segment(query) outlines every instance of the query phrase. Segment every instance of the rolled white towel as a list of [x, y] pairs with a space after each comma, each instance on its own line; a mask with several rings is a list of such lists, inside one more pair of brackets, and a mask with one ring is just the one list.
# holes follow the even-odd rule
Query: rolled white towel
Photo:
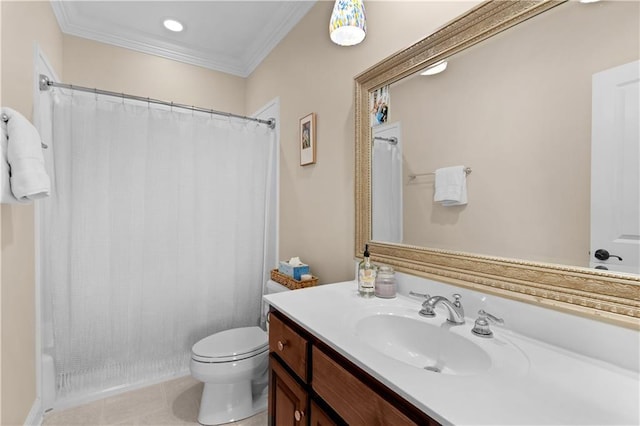
[[7, 156], [8, 141], [7, 134], [7, 124], [3, 119], [1, 123], [0, 146], [1, 153], [0, 164], [0, 203], [19, 203], [11, 191], [10, 180], [10, 167], [8, 163]]
[[2, 107], [1, 112], [9, 118], [6, 124], [7, 144], [7, 160], [10, 170], [10, 182], [11, 192], [18, 202], [24, 203], [50, 196], [50, 179], [45, 169], [40, 136], [34, 126], [21, 114], [10, 108]]

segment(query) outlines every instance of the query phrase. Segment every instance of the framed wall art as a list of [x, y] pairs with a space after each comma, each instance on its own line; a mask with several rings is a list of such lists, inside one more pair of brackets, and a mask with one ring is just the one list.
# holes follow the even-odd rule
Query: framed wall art
[[300, 161], [301, 166], [312, 164], [316, 162], [316, 113], [311, 113], [300, 119], [299, 130]]

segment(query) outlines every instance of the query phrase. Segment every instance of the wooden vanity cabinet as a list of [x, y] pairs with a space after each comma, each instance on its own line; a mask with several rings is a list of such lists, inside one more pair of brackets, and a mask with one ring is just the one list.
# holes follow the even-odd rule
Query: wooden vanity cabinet
[[304, 330], [280, 312], [272, 309], [270, 317], [269, 339], [270, 355], [269, 413], [269, 425], [274, 426], [303, 425], [322, 426], [353, 425], [387, 425], [392, 426], [415, 425], [438, 425], [438, 423], [312, 335]]
[[290, 426], [307, 424], [306, 419], [308, 411], [309, 400], [307, 391], [287, 372], [281, 364], [270, 355], [269, 398], [269, 403], [268, 407], [269, 415], [269, 425], [286, 426]]

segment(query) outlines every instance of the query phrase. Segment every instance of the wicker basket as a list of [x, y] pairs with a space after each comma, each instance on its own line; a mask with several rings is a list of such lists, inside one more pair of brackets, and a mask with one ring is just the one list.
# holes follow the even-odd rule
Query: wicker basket
[[302, 281], [295, 280], [294, 278], [284, 274], [280, 273], [276, 268], [271, 271], [271, 279], [276, 282], [283, 285], [288, 288], [293, 290], [303, 288], [314, 286], [318, 283], [318, 278], [314, 276], [310, 280]]

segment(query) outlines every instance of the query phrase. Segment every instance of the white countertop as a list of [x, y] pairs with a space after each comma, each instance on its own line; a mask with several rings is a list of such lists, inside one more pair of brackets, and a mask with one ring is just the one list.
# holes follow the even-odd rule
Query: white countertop
[[[420, 307], [420, 300], [400, 295], [394, 299], [365, 299], [358, 296], [355, 281], [339, 283], [268, 295], [264, 299], [295, 322], [439, 422], [445, 424], [468, 425], [480, 424], [527, 425], [604, 425], [611, 424], [640, 425], [640, 379], [638, 373], [606, 362], [586, 357], [512, 332], [505, 328], [493, 326], [494, 339], [477, 338], [477, 343], [487, 348], [507, 342], [520, 349], [526, 360], [526, 367], [507, 372], [497, 367], [476, 375], [460, 376], [435, 373], [419, 369], [387, 356], [375, 350], [354, 335], [354, 324], [361, 316], [377, 311], [400, 310], [417, 313]], [[470, 333], [475, 319], [467, 317], [466, 324], [456, 327], [456, 333]], [[438, 325], [446, 321], [444, 311], [438, 310], [435, 318], [422, 320]]]

